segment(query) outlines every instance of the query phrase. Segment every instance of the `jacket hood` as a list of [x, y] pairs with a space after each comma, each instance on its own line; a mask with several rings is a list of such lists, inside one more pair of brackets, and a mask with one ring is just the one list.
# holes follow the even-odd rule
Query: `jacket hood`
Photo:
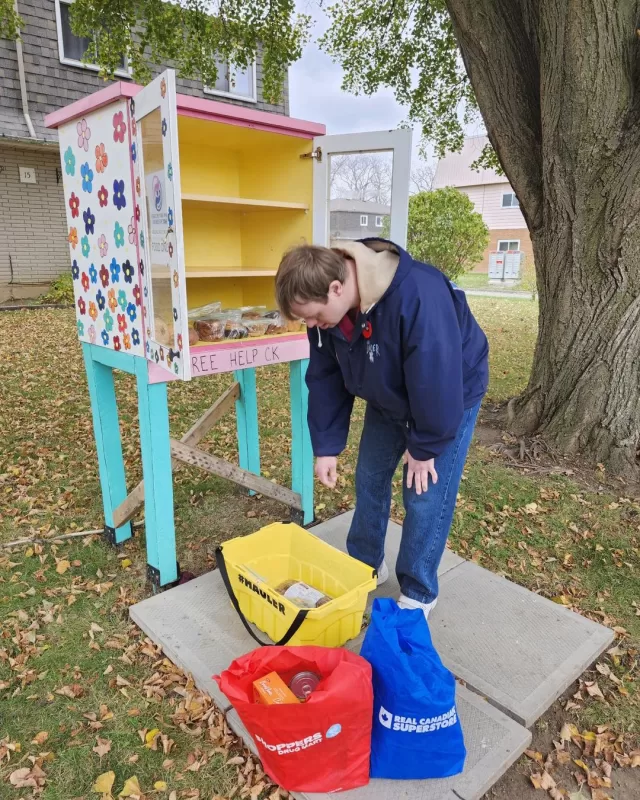
[[337, 240], [331, 248], [338, 251], [352, 259], [355, 263], [357, 280], [361, 303], [360, 309], [362, 313], [366, 313], [380, 300], [391, 285], [397, 272], [402, 251], [393, 243], [380, 239], [372, 239], [360, 241], [351, 241]]

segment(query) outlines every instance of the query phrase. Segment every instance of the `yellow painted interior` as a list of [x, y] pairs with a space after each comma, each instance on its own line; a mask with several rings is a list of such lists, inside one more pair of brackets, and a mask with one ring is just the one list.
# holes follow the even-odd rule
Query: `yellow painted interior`
[[[305, 204], [310, 210], [234, 206], [223, 208], [213, 203], [186, 201], [182, 204], [187, 282], [187, 301], [190, 308], [219, 300], [225, 306], [260, 304], [274, 306], [274, 274], [261, 277], [242, 277], [242, 269], [275, 271], [287, 248], [312, 239], [312, 160], [299, 157], [312, 149], [312, 140], [179, 116], [179, 138], [182, 193], [222, 197], [231, 197]], [[198, 270], [238, 270], [238, 277], [197, 278]]]

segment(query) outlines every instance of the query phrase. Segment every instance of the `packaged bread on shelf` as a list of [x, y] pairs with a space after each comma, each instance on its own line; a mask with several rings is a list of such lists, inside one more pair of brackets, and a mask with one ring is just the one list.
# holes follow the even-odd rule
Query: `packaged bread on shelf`
[[192, 327], [193, 328], [189, 328], [189, 345], [191, 346], [197, 344], [197, 343], [200, 339], [198, 332]]
[[211, 342], [221, 341], [225, 335], [225, 324], [224, 319], [212, 318], [197, 320], [194, 323], [194, 328], [197, 333], [200, 341]]
[[259, 318], [255, 319], [243, 319], [243, 323], [246, 327], [250, 338], [253, 338], [265, 335], [271, 323], [271, 320], [264, 318]]
[[267, 330], [267, 334], [277, 334], [287, 332], [287, 323], [283, 316], [278, 312], [271, 312], [267, 315], [269, 320], [269, 326]]
[[241, 314], [241, 318], [243, 321], [250, 320], [258, 320], [266, 314], [267, 310], [267, 306], [245, 306], [240, 309]]
[[248, 335], [248, 329], [244, 323], [233, 318], [226, 318], [224, 325], [224, 337], [227, 339], [245, 339]]
[[189, 320], [192, 321], [209, 318], [221, 312], [222, 308], [222, 304], [219, 302], [213, 302], [206, 305], [194, 308], [189, 310], [187, 315]]

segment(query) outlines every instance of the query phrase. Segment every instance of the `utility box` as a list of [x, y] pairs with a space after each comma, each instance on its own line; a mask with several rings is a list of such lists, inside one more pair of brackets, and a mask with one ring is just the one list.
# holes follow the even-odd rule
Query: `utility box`
[[506, 251], [494, 251], [489, 254], [489, 283], [515, 283], [521, 280], [522, 274], [522, 269], [525, 257], [525, 253], [520, 250], [510, 250]]

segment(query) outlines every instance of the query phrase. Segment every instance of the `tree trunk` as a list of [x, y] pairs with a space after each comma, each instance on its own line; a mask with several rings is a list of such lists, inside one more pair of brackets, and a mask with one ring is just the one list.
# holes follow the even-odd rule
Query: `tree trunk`
[[542, 435], [566, 454], [582, 453], [613, 472], [637, 479], [640, 424], [640, 42], [636, 32], [639, 8], [637, 0], [449, 0], [448, 4], [461, 50], [491, 141], [518, 196], [532, 237], [540, 303], [539, 331], [530, 382], [524, 394], [509, 403], [509, 426], [515, 434]]

